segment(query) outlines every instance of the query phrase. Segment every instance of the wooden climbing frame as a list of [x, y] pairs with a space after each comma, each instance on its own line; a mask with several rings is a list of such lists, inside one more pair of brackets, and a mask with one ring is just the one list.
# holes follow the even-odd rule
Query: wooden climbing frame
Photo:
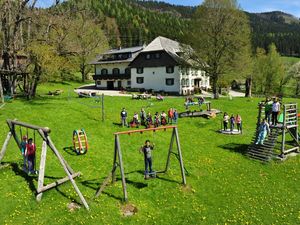
[[[127, 190], [125, 177], [125, 173], [123, 165], [122, 154], [119, 136], [121, 135], [130, 135], [136, 133], [141, 133], [153, 131], [153, 132], [161, 130], [165, 130], [170, 129], [172, 130], [171, 140], [169, 146], [168, 154], [166, 164], [164, 170], [158, 171], [155, 173], [166, 173], [168, 170], [170, 162], [171, 154], [174, 154], [178, 160], [180, 165], [182, 180], [182, 185], [186, 185], [185, 169], [184, 167], [181, 150], [177, 126], [167, 126], [163, 127], [153, 128], [126, 131], [114, 133], [115, 139], [114, 156], [112, 169], [106, 178], [97, 191], [95, 197], [98, 197], [102, 192], [108, 183], [111, 178], [113, 184], [116, 179], [115, 179], [117, 167], [120, 169], [124, 199], [126, 202], [128, 199]], [[174, 141], [176, 141], [177, 148], [177, 152], [174, 152], [173, 149]]]
[[[68, 181], [72, 181], [71, 182], [81, 201], [87, 210], [89, 207], [84, 197], [80, 191], [74, 180], [74, 178], [78, 177], [81, 173], [79, 172], [75, 173], [72, 168], [71, 168], [63, 157], [59, 152], [52, 141], [49, 135], [51, 131], [46, 127], [41, 127], [34, 125], [22, 122], [15, 120], [7, 120], [7, 122], [9, 129], [7, 136], [0, 153], [0, 162], [1, 162], [7, 150], [7, 146], [12, 136], [20, 149], [21, 147], [21, 143], [16, 131], [16, 126], [25, 127], [37, 131], [43, 141], [42, 145], [42, 149], [40, 163], [38, 181], [37, 195], [36, 197], [37, 201], [41, 200], [43, 192], [55, 187]], [[47, 146], [50, 148], [59, 161], [67, 175], [66, 177], [58, 180], [48, 185], [44, 185], [45, 170], [46, 164]]]

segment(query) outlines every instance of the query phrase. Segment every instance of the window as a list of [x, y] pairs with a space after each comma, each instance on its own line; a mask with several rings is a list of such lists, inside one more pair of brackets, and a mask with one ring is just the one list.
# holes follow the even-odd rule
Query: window
[[101, 85], [101, 81], [99, 80], [97, 80], [96, 83], [96, 85]]
[[112, 72], [114, 76], [115, 75], [119, 75], [120, 74], [120, 70], [118, 68], [114, 68]]
[[127, 82], [128, 87], [129, 86], [131, 85], [131, 81], [129, 79]]
[[151, 59], [151, 54], [149, 53], [148, 52], [145, 56], [146, 59], [149, 60]]
[[125, 70], [125, 74], [128, 75], [132, 74], [131, 73], [131, 72], [130, 68], [126, 68]]
[[139, 84], [143, 84], [144, 82], [144, 77], [137, 77], [136, 79], [136, 83]]
[[166, 84], [167, 86], [171, 86], [174, 85], [174, 78], [167, 78], [166, 80]]
[[185, 79], [181, 79], [181, 86], [185, 86]]
[[167, 67], [166, 68], [166, 72], [169, 73], [174, 73], [174, 68], [175, 67], [169, 66]]
[[186, 79], [185, 81], [185, 85], [188, 86], [190, 86], [189, 79]]
[[159, 59], [161, 55], [159, 54], [161, 53], [155, 53], [155, 58], [158, 59]]
[[143, 68], [141, 67], [139, 68], [137, 68], [137, 74], [142, 74], [143, 72]]
[[108, 70], [106, 69], [102, 69], [101, 71], [101, 75], [107, 75], [108, 74]]

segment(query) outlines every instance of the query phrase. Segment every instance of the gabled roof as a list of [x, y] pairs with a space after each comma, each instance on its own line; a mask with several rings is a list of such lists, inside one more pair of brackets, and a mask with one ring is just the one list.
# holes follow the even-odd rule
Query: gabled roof
[[160, 36], [156, 38], [141, 52], [161, 51], [164, 50], [168, 52], [175, 53], [176, 55], [176, 53], [181, 51], [180, 48], [180, 43], [179, 43], [176, 41]]
[[103, 54], [103, 55], [112, 54], [128, 53], [133, 53], [143, 50], [144, 46], [136, 46], [134, 47], [126, 48], [112, 49], [104, 53]]
[[[137, 55], [143, 50], [144, 46], [137, 46], [135, 47], [125, 48], [113, 49], [109, 50], [106, 52], [97, 56], [98, 57], [89, 63], [93, 65], [102, 64], [123, 63], [129, 63], [134, 60]], [[104, 59], [105, 56], [122, 54], [126, 54], [126, 53], [130, 54], [130, 57], [122, 59], [122, 58], [111, 60]]]

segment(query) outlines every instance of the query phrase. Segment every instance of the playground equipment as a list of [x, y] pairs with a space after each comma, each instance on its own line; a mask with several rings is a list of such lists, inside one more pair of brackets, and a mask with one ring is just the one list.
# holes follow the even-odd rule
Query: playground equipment
[[[172, 129], [172, 134], [167, 157], [166, 165], [164, 169], [159, 171], [156, 171], [156, 175], [158, 173], [165, 173], [168, 171], [170, 160], [171, 154], [174, 154], [178, 160], [180, 164], [181, 174], [182, 178], [182, 182], [185, 186], [186, 184], [185, 169], [183, 163], [178, 132], [177, 126], [165, 126], [167, 127], [163, 127], [144, 129], [127, 131], [114, 133], [115, 139], [114, 155], [113, 166], [111, 171], [108, 175], [107, 177], [97, 191], [95, 197], [98, 197], [102, 192], [106, 186], [109, 182], [110, 178], [111, 179], [113, 184], [115, 182], [116, 170], [118, 168], [120, 169], [122, 184], [124, 199], [126, 202], [128, 199], [126, 183], [125, 174], [123, 164], [121, 146], [119, 136], [125, 134], [129, 135], [135, 133], [141, 133], [151, 131], [156, 132], [154, 131]], [[173, 151], [173, 146], [175, 139], [176, 141], [177, 149], [177, 153]]]
[[[16, 126], [23, 127], [33, 130], [38, 132], [43, 141], [40, 162], [38, 181], [37, 193], [36, 200], [39, 201], [41, 200], [43, 192], [44, 192], [68, 181], [71, 181], [72, 184], [81, 201], [87, 210], [89, 207], [84, 197], [80, 191], [74, 180], [74, 179], [82, 174], [79, 172], [75, 173], [72, 168], [71, 168], [63, 157], [59, 152], [52, 141], [49, 135], [51, 130], [47, 127], [41, 127], [34, 125], [14, 120], [9, 120], [8, 118], [7, 122], [9, 129], [7, 136], [0, 153], [0, 162], [1, 162], [7, 150], [7, 147], [12, 136], [20, 149], [21, 147], [21, 143], [16, 131]], [[58, 180], [50, 184], [44, 185], [45, 170], [46, 164], [47, 146], [50, 148], [59, 161], [64, 170], [67, 175], [66, 177]]]
[[[265, 112], [265, 108], [264, 104], [259, 104], [259, 111], [257, 119], [257, 125], [255, 134], [251, 145], [249, 146], [247, 154], [250, 158], [266, 162], [270, 161], [272, 158], [285, 159], [290, 153], [294, 152], [298, 153], [299, 151], [298, 123], [297, 114], [297, 104], [295, 103], [283, 104], [283, 122], [278, 124], [275, 126], [270, 125], [270, 132], [268, 136], [265, 140], [263, 145], [257, 145], [255, 144], [258, 138], [260, 122], [264, 117]], [[282, 136], [279, 141], [280, 145], [279, 155], [276, 151], [275, 147], [280, 136]], [[287, 144], [287, 135], [289, 135], [291, 140]]]
[[201, 111], [193, 110], [194, 111], [188, 110], [189, 111], [179, 113], [179, 117], [181, 118], [186, 117], [197, 117], [214, 118], [217, 114], [221, 113], [221, 111], [217, 109], [211, 109], [211, 104], [210, 102], [206, 104], [207, 108], [207, 110], [199, 110]]
[[88, 150], [88, 144], [87, 137], [86, 133], [84, 129], [80, 129], [82, 130], [74, 130], [73, 133], [73, 142], [74, 150], [78, 155], [83, 154], [85, 154]]

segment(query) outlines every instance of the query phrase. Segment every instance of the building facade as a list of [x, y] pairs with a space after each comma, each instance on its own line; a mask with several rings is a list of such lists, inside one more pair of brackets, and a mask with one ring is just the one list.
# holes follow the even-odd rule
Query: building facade
[[91, 64], [95, 66], [95, 74], [92, 79], [95, 81], [96, 88], [100, 89], [113, 90], [117, 90], [129, 88], [131, 87], [131, 69], [129, 68], [129, 64], [139, 53], [144, 47], [139, 45], [138, 47], [119, 49], [114, 49], [107, 52], [98, 56], [96, 60], [94, 60]]
[[[114, 89], [129, 88], [139, 90], [151, 90], [155, 92], [166, 92], [178, 95], [187, 95], [192, 93], [197, 89], [206, 89], [210, 88], [209, 78], [204, 71], [196, 70], [192, 68], [192, 65], [181, 57], [182, 51], [181, 47], [179, 43], [170, 39], [162, 37], [158, 37], [145, 47], [143, 46], [117, 50], [112, 50], [102, 55], [93, 63], [95, 66], [95, 74], [94, 78], [96, 87], [100, 89]], [[126, 54], [128, 57], [124, 56], [124, 60], [122, 60], [122, 54]]]

